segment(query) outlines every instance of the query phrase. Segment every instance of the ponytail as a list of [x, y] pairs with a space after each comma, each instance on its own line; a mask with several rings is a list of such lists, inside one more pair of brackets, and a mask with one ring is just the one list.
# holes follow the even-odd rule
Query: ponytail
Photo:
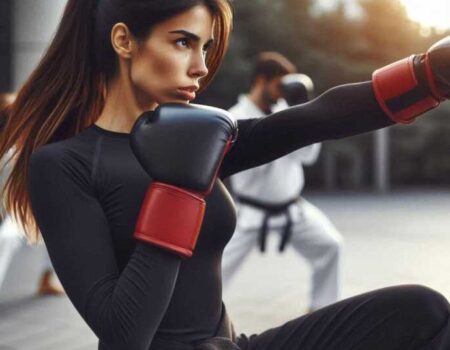
[[28, 167], [30, 158], [33, 151], [44, 144], [72, 136], [93, 123], [100, 113], [104, 103], [105, 80], [97, 70], [93, 53], [94, 17], [96, 0], [69, 0], [55, 36], [45, 55], [19, 92], [15, 101], [10, 107], [9, 114], [0, 139], [0, 158], [4, 157], [8, 150], [13, 149], [14, 167], [4, 189], [7, 211], [13, 213], [16, 219], [21, 222], [31, 240], [36, 240], [38, 231], [32, 215], [27, 188]]

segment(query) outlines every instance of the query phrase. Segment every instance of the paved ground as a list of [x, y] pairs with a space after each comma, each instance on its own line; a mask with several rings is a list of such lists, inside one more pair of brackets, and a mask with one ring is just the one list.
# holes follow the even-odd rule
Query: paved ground
[[[345, 236], [346, 244], [344, 263], [344, 296], [349, 296], [373, 289], [396, 284], [409, 283], [418, 283], [431, 286], [450, 298], [450, 256], [447, 251], [450, 246], [450, 191], [413, 191], [382, 196], [369, 194], [343, 194], [329, 195], [317, 194], [306, 196], [309, 200], [323, 209]], [[32, 297], [42, 252], [29, 248], [23, 248], [14, 261], [6, 282], [6, 286], [0, 293], [0, 350], [95, 350], [95, 339], [65, 298], [48, 298], [40, 299]], [[275, 241], [267, 254], [262, 256], [255, 250], [224, 294], [224, 298], [238, 331], [247, 333], [258, 332], [300, 315], [308, 308], [309, 271], [307, 265], [290, 250], [280, 257], [275, 252]]]

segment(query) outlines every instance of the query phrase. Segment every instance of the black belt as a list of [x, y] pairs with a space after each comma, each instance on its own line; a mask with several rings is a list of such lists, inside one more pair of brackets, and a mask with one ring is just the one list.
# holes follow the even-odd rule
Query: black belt
[[241, 195], [237, 195], [237, 200], [241, 203], [255, 208], [265, 212], [260, 230], [259, 231], [259, 247], [261, 252], [265, 252], [268, 229], [268, 224], [271, 217], [284, 214], [286, 218], [286, 224], [282, 228], [282, 234], [278, 251], [283, 252], [286, 246], [291, 239], [293, 222], [289, 207], [293, 204], [297, 202], [299, 198], [296, 198], [281, 204], [269, 204]]

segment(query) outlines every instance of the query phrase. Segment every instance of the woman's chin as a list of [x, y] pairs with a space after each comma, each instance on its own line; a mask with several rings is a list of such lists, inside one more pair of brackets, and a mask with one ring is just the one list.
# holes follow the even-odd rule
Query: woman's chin
[[163, 102], [164, 103], [172, 103], [185, 104], [189, 104], [190, 102], [189, 100], [183, 99], [169, 99]]

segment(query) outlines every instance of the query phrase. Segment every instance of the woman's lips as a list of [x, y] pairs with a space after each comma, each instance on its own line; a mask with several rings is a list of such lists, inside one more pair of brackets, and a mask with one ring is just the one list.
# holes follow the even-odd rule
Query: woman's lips
[[191, 89], [186, 89], [180, 88], [178, 89], [177, 90], [177, 94], [185, 100], [191, 101], [195, 99], [196, 95], [195, 91], [194, 91]]

